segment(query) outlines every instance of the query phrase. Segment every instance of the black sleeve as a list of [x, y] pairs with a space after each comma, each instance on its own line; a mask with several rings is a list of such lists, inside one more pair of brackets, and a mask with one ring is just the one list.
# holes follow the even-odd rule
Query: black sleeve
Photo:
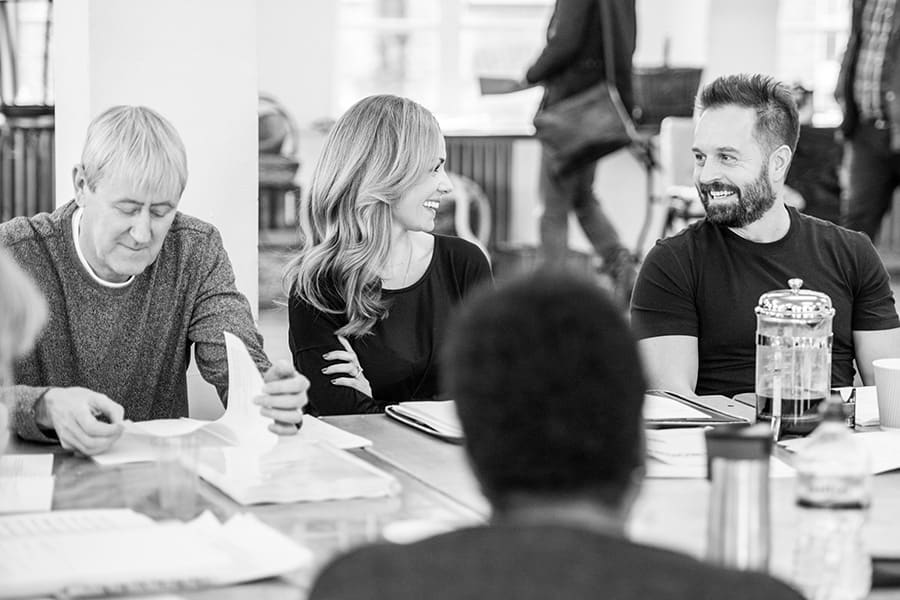
[[865, 234], [857, 233], [854, 237], [855, 247], [851, 255], [856, 262], [857, 279], [854, 291], [852, 331], [886, 330], [900, 327], [892, 290], [890, 286], [890, 277], [871, 241]]
[[464, 263], [462, 275], [462, 285], [463, 293], [466, 295], [481, 285], [488, 285], [493, 283], [493, 279], [491, 267], [487, 258], [478, 248], [471, 244], [473, 251], [470, 251], [468, 259]]
[[571, 66], [588, 33], [588, 28], [591, 22], [589, 11], [597, 0], [558, 0], [554, 16], [556, 29], [553, 35], [549, 38], [543, 51], [526, 73], [526, 80], [530, 83], [544, 82]]
[[381, 409], [373, 399], [352, 388], [333, 385], [330, 380], [336, 376], [323, 374], [321, 369], [333, 362], [324, 360], [323, 354], [335, 350], [343, 350], [335, 332], [341, 325], [337, 316], [320, 312], [293, 294], [289, 306], [289, 343], [295, 368], [310, 380], [307, 411], [314, 416], [381, 412]]
[[633, 331], [638, 339], [669, 335], [682, 335], [699, 337], [699, 326], [689, 268], [672, 249], [658, 241], [648, 254], [638, 274], [632, 299], [631, 314], [631, 323]]

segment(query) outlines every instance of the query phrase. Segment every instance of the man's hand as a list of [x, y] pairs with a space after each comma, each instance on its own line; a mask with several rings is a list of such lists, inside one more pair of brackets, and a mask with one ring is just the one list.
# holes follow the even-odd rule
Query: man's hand
[[273, 419], [274, 423], [269, 425], [269, 430], [279, 435], [294, 435], [301, 428], [303, 416], [303, 409], [308, 401], [306, 392], [309, 387], [309, 382], [307, 378], [297, 372], [288, 361], [282, 360], [275, 363], [263, 376], [265, 382], [262, 395], [254, 399], [254, 403], [261, 406], [260, 412], [263, 416]]
[[38, 402], [35, 411], [37, 424], [43, 428], [55, 430], [63, 448], [72, 449], [85, 455], [95, 455], [105, 451], [122, 435], [124, 408], [104, 395], [79, 387], [69, 388], [50, 388]]

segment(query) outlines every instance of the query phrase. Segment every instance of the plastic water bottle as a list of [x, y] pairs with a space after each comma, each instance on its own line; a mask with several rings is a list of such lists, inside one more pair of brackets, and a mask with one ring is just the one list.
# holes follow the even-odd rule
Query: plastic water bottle
[[797, 471], [796, 500], [800, 525], [794, 553], [794, 583], [809, 600], [854, 600], [866, 597], [871, 587], [871, 561], [864, 544], [863, 531], [871, 496], [870, 459], [866, 450], [847, 427], [842, 404], [832, 398], [826, 402], [822, 423], [812, 432], [807, 444], [799, 451], [795, 464]]

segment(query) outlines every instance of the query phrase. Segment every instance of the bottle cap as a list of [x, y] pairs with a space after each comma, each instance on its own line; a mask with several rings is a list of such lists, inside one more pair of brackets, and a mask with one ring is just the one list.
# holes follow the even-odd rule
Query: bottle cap
[[771, 453], [772, 435], [771, 428], [764, 424], [751, 425], [747, 424], [736, 424], [732, 425], [721, 425], [708, 430], [705, 432], [707, 453], [708, 479], [711, 473], [711, 465], [714, 459], [721, 458], [728, 460], [768, 460]]

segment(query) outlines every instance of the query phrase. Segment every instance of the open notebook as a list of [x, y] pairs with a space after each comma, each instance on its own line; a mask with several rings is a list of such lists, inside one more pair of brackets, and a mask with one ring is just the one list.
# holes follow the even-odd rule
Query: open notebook
[[303, 568], [311, 568], [313, 559], [311, 552], [249, 514], [236, 515], [223, 524], [208, 512], [189, 523], [174, 521], [160, 523], [128, 509], [101, 509], [97, 510], [73, 510], [0, 517], [0, 598], [69, 597], [145, 593], [227, 585], [280, 575]]

